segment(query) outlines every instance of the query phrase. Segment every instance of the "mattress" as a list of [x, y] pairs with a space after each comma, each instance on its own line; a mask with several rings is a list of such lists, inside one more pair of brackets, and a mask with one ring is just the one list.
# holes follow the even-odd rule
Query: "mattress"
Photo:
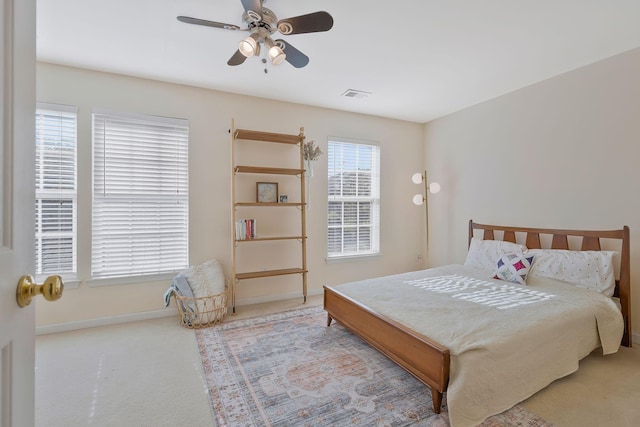
[[490, 416], [504, 411], [545, 387], [553, 381], [577, 370], [579, 360], [601, 346], [603, 354], [617, 352], [623, 333], [623, 318], [613, 299], [599, 293], [547, 278], [529, 277], [525, 286], [489, 278], [486, 271], [457, 265], [448, 266], [343, 284], [336, 289], [380, 314], [392, 319], [446, 346], [451, 352], [450, 380], [446, 396], [450, 421], [452, 427], [468, 427], [477, 425]]

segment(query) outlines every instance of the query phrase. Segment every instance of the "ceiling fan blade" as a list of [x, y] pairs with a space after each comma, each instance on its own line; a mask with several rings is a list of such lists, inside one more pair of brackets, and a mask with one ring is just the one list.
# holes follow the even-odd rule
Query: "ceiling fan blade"
[[282, 39], [279, 39], [274, 42], [284, 51], [286, 56], [285, 60], [296, 68], [301, 68], [306, 66], [309, 62], [309, 57]]
[[263, 10], [262, 0], [241, 0], [243, 6], [247, 15], [251, 20], [260, 22], [263, 18], [262, 16]]
[[242, 64], [248, 58], [242, 54], [238, 49], [233, 56], [228, 60], [227, 64], [231, 66], [236, 66]]
[[279, 32], [285, 35], [292, 34], [297, 34], [319, 32], [327, 31], [331, 29], [334, 21], [331, 15], [324, 11], [317, 12], [279, 20], [277, 24], [277, 28]]
[[184, 16], [178, 16], [177, 19], [182, 22], [192, 24], [207, 26], [224, 29], [231, 30], [240, 30], [240, 27], [236, 25], [223, 23], [195, 18]]

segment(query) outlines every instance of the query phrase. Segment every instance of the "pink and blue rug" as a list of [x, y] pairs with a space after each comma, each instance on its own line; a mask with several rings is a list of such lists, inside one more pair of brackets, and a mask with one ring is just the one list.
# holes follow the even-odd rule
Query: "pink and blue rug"
[[[430, 391], [427, 387], [356, 336], [334, 322], [331, 327], [326, 327], [326, 312], [319, 306], [251, 319], [225, 322], [216, 326], [196, 331], [205, 374], [216, 421], [220, 427], [231, 426], [418, 426], [449, 427], [446, 402], [440, 415], [433, 412]], [[485, 420], [481, 427], [539, 427], [552, 425], [519, 406]]]

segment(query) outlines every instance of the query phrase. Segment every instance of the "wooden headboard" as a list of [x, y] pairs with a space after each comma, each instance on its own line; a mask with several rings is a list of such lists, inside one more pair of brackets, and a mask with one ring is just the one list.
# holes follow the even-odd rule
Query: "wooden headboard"
[[[516, 233], [526, 234], [526, 239], [524, 243], [529, 249], [542, 249], [541, 240], [541, 234], [543, 237], [542, 241], [547, 241], [544, 236], [549, 236], [551, 240], [549, 249], [569, 249], [569, 237], [575, 237], [581, 239], [580, 247], [573, 250], [592, 250], [597, 251], [601, 250], [601, 239], [609, 239], [618, 241], [620, 254], [619, 277], [616, 281], [614, 296], [619, 298], [624, 322], [624, 334], [621, 345], [632, 347], [632, 333], [630, 285], [630, 257], [629, 228], [625, 226], [619, 230], [598, 231], [588, 230], [570, 230], [497, 226], [474, 223], [471, 219], [469, 225], [469, 245], [474, 234], [474, 230], [483, 230], [482, 238], [486, 240], [502, 240], [516, 243]], [[496, 231], [501, 232], [502, 238], [496, 238]]]

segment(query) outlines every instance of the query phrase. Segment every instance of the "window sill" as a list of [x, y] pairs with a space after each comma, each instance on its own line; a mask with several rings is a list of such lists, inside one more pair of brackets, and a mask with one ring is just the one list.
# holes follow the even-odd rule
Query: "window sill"
[[99, 278], [91, 279], [86, 282], [89, 287], [96, 287], [118, 285], [124, 285], [158, 281], [170, 281], [178, 272], [169, 272], [171, 273], [166, 273], [134, 276], [119, 277], [107, 278]]
[[324, 261], [328, 264], [351, 262], [365, 261], [381, 256], [380, 252], [377, 253], [350, 255], [331, 257], [326, 257]]

